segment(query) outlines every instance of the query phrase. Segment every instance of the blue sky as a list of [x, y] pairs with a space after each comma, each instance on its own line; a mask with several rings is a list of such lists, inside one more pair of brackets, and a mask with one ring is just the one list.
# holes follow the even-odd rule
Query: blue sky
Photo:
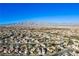
[[60, 4], [56, 3], [23, 3], [25, 4], [19, 3], [20, 4], [16, 3], [18, 4], [11, 3], [1, 4], [0, 2], [0, 24], [17, 23], [15, 22], [19, 22], [29, 21], [40, 22], [45, 22], [60, 23], [79, 23], [79, 4], [75, 4], [71, 3], [73, 4], [63, 3], [64, 4], [58, 3]]

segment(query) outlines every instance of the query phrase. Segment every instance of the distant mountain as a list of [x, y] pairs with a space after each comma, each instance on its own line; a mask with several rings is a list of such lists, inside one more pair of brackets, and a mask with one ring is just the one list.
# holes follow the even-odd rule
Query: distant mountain
[[60, 23], [51, 23], [39, 22], [35, 23], [37, 22], [33, 22], [29, 21], [30, 22], [21, 22], [17, 23], [5, 24], [1, 24], [0, 27], [19, 27], [32, 28], [59, 28], [63, 27], [64, 29], [64, 27], [68, 28], [69, 27], [79, 27], [79, 24], [75, 24], [71, 23], [70, 24], [64, 23], [58, 24]]

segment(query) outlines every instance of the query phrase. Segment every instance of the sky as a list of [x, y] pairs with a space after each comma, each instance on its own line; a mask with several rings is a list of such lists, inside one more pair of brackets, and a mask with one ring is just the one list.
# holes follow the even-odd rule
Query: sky
[[0, 3], [0, 24], [7, 24], [11, 23], [24, 22], [30, 21], [37, 22], [45, 22], [60, 23], [79, 23], [79, 4], [75, 3], [70, 4], [72, 3]]

